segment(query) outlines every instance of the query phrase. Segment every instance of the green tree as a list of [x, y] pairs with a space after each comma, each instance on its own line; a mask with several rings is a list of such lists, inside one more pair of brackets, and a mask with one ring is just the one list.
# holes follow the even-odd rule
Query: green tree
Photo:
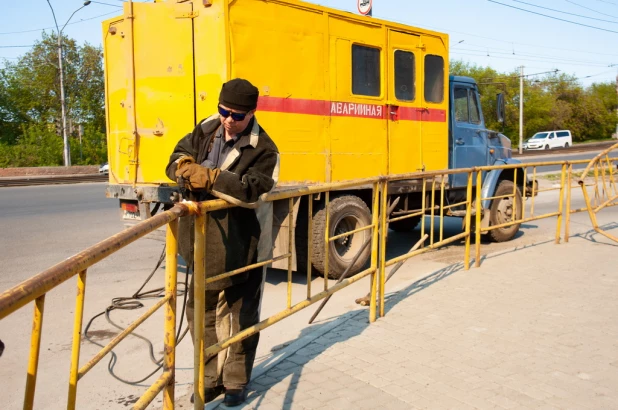
[[[0, 144], [10, 147], [3, 149], [3, 153], [12, 152], [16, 157], [7, 166], [23, 166], [25, 155], [23, 144], [29, 141], [34, 141], [28, 133], [34, 127], [41, 136], [42, 129], [54, 131], [61, 145], [51, 143], [50, 148], [59, 149], [60, 161], [56, 165], [62, 165], [62, 141], [60, 88], [56, 33], [43, 33], [41, 40], [35, 43], [31, 50], [13, 63], [5, 62], [4, 68], [0, 70]], [[92, 139], [100, 146], [100, 136], [105, 134], [104, 85], [104, 79], [101, 48], [86, 44], [79, 46], [74, 39], [63, 37], [65, 99], [67, 110], [67, 125], [71, 141], [72, 158], [76, 158], [74, 152], [80, 153], [79, 138], [79, 124], [88, 130], [80, 141], [90, 144]], [[79, 163], [104, 163], [106, 155], [95, 154], [90, 145], [85, 149], [90, 154], [83, 156], [85, 146], [81, 146], [81, 160], [72, 162]], [[31, 160], [33, 165], [39, 161]], [[46, 163], [52, 158], [47, 156]], [[32, 152], [41, 152], [35, 148]]]
[[[571, 130], [575, 141], [609, 138], [616, 129], [618, 100], [614, 83], [596, 83], [584, 89], [574, 76], [563, 74], [549, 74], [539, 78], [532, 77], [524, 79], [524, 127], [523, 134], [525, 139], [540, 131], [567, 129]], [[482, 67], [459, 61], [452, 61], [450, 67], [451, 74], [473, 77], [479, 85], [481, 96], [481, 104], [488, 128], [501, 131], [511, 139], [515, 147], [519, 143], [519, 123], [520, 83], [519, 72], [499, 73], [489, 67]], [[498, 124], [495, 113], [496, 95], [499, 91], [505, 95], [506, 107], [506, 124]]]

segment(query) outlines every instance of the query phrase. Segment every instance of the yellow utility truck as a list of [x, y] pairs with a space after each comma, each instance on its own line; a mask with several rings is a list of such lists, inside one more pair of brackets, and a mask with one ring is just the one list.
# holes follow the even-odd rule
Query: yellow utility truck
[[[448, 76], [448, 38], [446, 34], [331, 9], [296, 0], [157, 0], [153, 3], [123, 3], [123, 14], [103, 22], [109, 173], [108, 198], [118, 198], [124, 219], [140, 221], [178, 198], [176, 183], [165, 176], [165, 168], [175, 144], [201, 121], [216, 112], [221, 84], [235, 77], [247, 78], [260, 89], [257, 118], [278, 146], [282, 156], [279, 187], [308, 185], [387, 175], [514, 162], [509, 139], [485, 128], [477, 86], [471, 78]], [[371, 223], [371, 188], [331, 194], [331, 234], [341, 234]], [[339, 277], [371, 233], [364, 231], [331, 243], [328, 273], [333, 277]], [[395, 213], [399, 215], [422, 208], [421, 181], [413, 180], [391, 185], [391, 194], [402, 198]], [[487, 197], [513, 187], [513, 170], [484, 174], [483, 190]], [[504, 223], [513, 198], [501, 198], [499, 206], [482, 205], [490, 224]], [[307, 204], [299, 200], [296, 229], [298, 259], [306, 242]], [[324, 197], [315, 199], [314, 244], [324, 239]], [[453, 200], [466, 194], [466, 177], [448, 179], [447, 194]], [[313, 267], [322, 273], [324, 269], [324, 246], [314, 246]], [[496, 240], [509, 240], [518, 231], [518, 226], [491, 231]], [[391, 223], [392, 230], [413, 229], [420, 218]], [[368, 261], [369, 247], [351, 270], [357, 271]], [[275, 203], [275, 215], [286, 215], [288, 202]], [[291, 222], [274, 220], [280, 225]]]

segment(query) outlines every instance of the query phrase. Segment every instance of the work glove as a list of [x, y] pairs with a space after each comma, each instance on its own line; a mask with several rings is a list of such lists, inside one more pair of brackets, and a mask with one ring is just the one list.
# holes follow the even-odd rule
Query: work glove
[[177, 169], [176, 176], [184, 178], [187, 182], [187, 188], [192, 191], [203, 191], [210, 192], [221, 170], [207, 168], [195, 163], [188, 163]]
[[[194, 163], [196, 162], [194, 158], [191, 156], [182, 156], [177, 162], [177, 170], [181, 169], [183, 166], [189, 164]], [[177, 175], [176, 175], [177, 177], [179, 176]]]

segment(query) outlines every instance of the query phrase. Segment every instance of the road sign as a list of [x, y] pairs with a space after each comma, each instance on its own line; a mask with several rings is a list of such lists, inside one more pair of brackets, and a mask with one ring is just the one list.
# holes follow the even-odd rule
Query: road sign
[[357, 4], [359, 13], [363, 15], [367, 15], [371, 16], [372, 8], [372, 0], [357, 0]]

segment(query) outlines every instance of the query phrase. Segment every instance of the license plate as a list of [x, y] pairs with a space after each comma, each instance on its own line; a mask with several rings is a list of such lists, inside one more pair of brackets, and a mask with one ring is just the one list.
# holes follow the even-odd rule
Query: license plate
[[139, 213], [132, 212], [126, 211], [128, 210], [123, 210], [123, 219], [126, 220], [141, 220]]

